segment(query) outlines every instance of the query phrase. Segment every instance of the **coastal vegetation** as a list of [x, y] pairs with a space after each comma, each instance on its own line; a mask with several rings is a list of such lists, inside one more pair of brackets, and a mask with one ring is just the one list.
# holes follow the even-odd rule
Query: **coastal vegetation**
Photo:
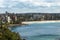
[[20, 35], [18, 33], [12, 32], [7, 28], [5, 27], [0, 27], [0, 40], [21, 40]]
[[7, 23], [2, 23], [2, 19], [0, 19], [0, 40], [22, 40], [19, 34], [20, 33], [16, 33], [9, 30], [7, 26], [9, 23], [5, 22]]

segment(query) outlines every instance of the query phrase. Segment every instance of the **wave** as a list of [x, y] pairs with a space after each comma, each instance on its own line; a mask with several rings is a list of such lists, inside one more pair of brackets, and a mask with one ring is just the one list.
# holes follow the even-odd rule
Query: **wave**
[[41, 34], [43, 35], [39, 35], [31, 36], [32, 37], [43, 37], [52, 36], [56, 37], [56, 36], [60, 37], [60, 35], [48, 34]]
[[24, 36], [22, 38], [27, 39], [31, 38], [29, 39], [34, 38], [34, 39], [37, 38], [50, 38], [48, 39], [52, 38], [56, 38], [54, 39], [59, 40], [60, 39], [60, 35], [50, 34], [43, 34], [41, 35], [29, 36], [28, 37]]

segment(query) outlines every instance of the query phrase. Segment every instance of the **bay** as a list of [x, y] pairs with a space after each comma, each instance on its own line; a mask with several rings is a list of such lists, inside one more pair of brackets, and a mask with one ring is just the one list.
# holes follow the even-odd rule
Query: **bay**
[[60, 40], [60, 23], [58, 22], [54, 23], [37, 23], [26, 25], [19, 26], [15, 27], [13, 27], [10, 29], [14, 32], [18, 32], [21, 36], [21, 37], [26, 39], [27, 40]]

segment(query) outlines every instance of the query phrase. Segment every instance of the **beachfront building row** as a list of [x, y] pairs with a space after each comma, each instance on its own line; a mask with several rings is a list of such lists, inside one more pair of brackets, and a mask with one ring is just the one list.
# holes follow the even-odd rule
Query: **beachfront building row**
[[13, 22], [17, 21], [17, 16], [13, 14], [7, 13], [5, 14], [0, 14], [0, 20], [2, 20], [2, 23], [15, 23]]
[[36, 21], [49, 20], [60, 20], [60, 13], [10, 13], [6, 12], [5, 14], [0, 14], [0, 20], [1, 18], [3, 23], [9, 22], [7, 23], [19, 23], [23, 21]]

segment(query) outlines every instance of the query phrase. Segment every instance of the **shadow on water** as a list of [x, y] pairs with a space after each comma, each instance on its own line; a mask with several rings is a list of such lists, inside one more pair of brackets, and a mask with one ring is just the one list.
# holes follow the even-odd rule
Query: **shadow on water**
[[28, 24], [26, 25], [14, 26], [8, 28], [11, 28], [11, 30], [16, 30], [14, 29], [21, 27], [19, 28], [28, 26]]

